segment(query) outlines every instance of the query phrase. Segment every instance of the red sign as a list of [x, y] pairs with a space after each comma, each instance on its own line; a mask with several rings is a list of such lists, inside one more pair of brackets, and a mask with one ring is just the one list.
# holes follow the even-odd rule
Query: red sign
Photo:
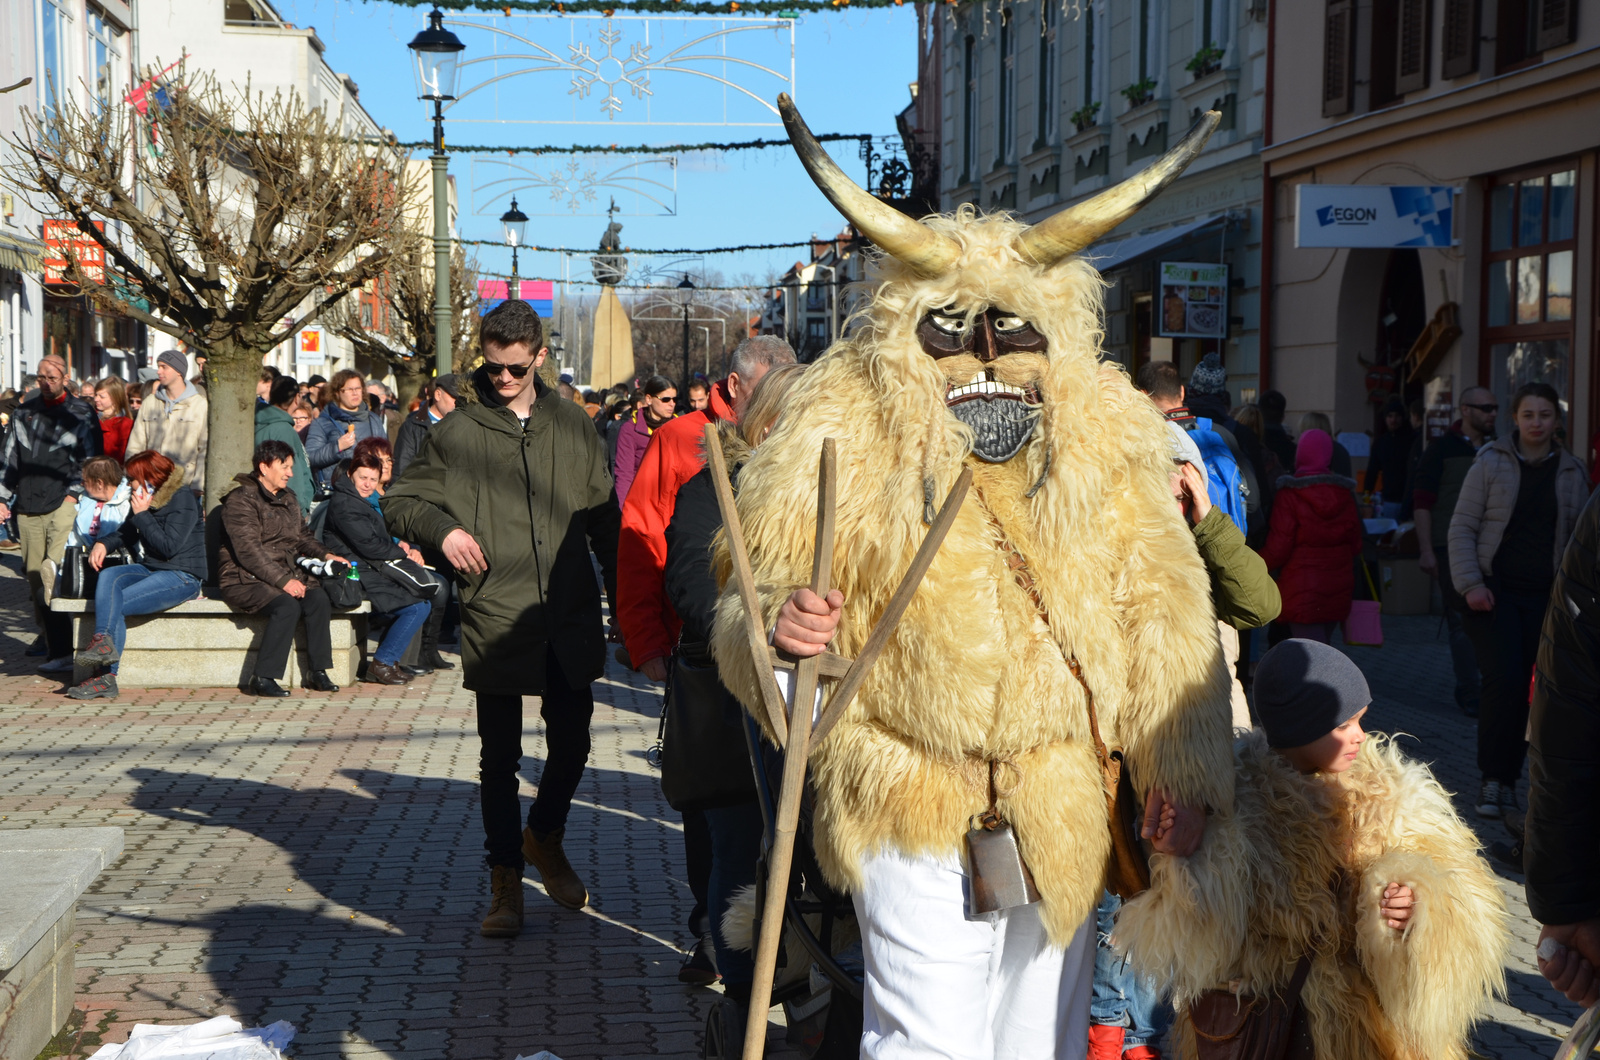
[[[71, 284], [65, 274], [68, 267], [67, 257], [69, 253], [87, 278], [98, 283], [105, 283], [105, 252], [101, 245], [78, 229], [74, 221], [61, 219], [45, 219], [43, 228], [46, 247], [43, 282], [47, 285]], [[96, 221], [95, 225], [103, 231], [105, 223]]]

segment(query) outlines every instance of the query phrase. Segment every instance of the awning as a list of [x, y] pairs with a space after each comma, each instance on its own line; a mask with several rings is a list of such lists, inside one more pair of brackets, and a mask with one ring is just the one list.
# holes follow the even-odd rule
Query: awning
[[0, 230], [0, 268], [26, 273], [42, 274], [43, 270], [42, 256], [46, 246], [41, 242]]
[[1125, 266], [1209, 229], [1221, 226], [1227, 219], [1227, 213], [1219, 213], [1212, 216], [1154, 231], [1095, 244], [1082, 253], [1081, 257], [1103, 273]]

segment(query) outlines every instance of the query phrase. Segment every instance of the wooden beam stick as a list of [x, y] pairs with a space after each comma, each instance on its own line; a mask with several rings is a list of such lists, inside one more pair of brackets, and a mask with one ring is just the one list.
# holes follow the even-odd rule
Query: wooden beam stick
[[[774, 975], [781, 937], [799, 815], [811, 743], [811, 731], [820, 660], [813, 656], [799, 659], [793, 679], [794, 695], [788, 721], [789, 738], [784, 751], [784, 767], [774, 826], [773, 844], [768, 856], [768, 870], [743, 1053], [744, 1060], [763, 1060]], [[819, 470], [817, 527], [810, 589], [825, 598], [829, 591], [835, 531], [836, 451], [833, 438], [823, 441]], [[767, 658], [765, 650], [755, 656], [758, 668]]]
[[768, 722], [780, 745], [786, 745], [788, 737], [783, 701], [771, 667], [764, 664], [768, 657], [767, 637], [763, 625], [763, 617], [733, 492], [715, 423], [708, 423], [704, 433], [706, 450], [718, 504], [728, 542], [734, 576], [745, 614], [746, 633]]
[[[851, 660], [828, 650], [815, 657], [819, 664], [819, 677], [826, 679], [839, 679], [845, 677], [851, 666]], [[778, 652], [775, 648], [768, 648], [768, 663], [776, 670], [791, 672], [795, 670], [799, 660]]]
[[813, 745], [819, 744], [847, 709], [910, 603], [957, 515], [971, 484], [972, 471], [964, 466], [894, 594], [844, 678], [835, 687], [825, 710], [810, 736]]

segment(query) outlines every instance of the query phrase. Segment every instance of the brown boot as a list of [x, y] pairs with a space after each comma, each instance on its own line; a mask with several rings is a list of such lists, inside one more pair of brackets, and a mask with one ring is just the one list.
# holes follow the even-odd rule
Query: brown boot
[[523, 888], [521, 874], [514, 868], [507, 866], [493, 866], [491, 870], [491, 907], [480, 927], [480, 934], [487, 938], [510, 938], [519, 935], [523, 925]]
[[534, 833], [530, 828], [524, 828], [522, 852], [525, 861], [536, 868], [549, 896], [560, 905], [574, 910], [583, 908], [588, 902], [588, 892], [570, 864], [562, 848], [564, 829], [545, 834]]

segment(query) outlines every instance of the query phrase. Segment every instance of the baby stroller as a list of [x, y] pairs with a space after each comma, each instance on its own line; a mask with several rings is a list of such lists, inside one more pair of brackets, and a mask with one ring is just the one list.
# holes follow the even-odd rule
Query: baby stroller
[[[862, 1025], [862, 954], [851, 896], [832, 888], [823, 877], [815, 855], [812, 835], [813, 803], [809, 786], [802, 804], [785, 913], [785, 924], [772, 1001], [783, 1006], [788, 1026], [787, 1041], [815, 1060], [854, 1060], [859, 1054]], [[763, 851], [769, 850], [773, 841], [779, 785], [782, 772], [782, 752], [767, 743], [753, 720], [746, 714], [744, 723], [764, 829]], [[704, 1055], [711, 1060], [736, 1060], [742, 1053], [742, 1029], [730, 1039], [724, 1037], [724, 1024], [715, 1009], [707, 1020]], [[759, 937], [759, 915], [763, 906], [767, 867], [765, 852], [758, 869], [751, 939]]]

